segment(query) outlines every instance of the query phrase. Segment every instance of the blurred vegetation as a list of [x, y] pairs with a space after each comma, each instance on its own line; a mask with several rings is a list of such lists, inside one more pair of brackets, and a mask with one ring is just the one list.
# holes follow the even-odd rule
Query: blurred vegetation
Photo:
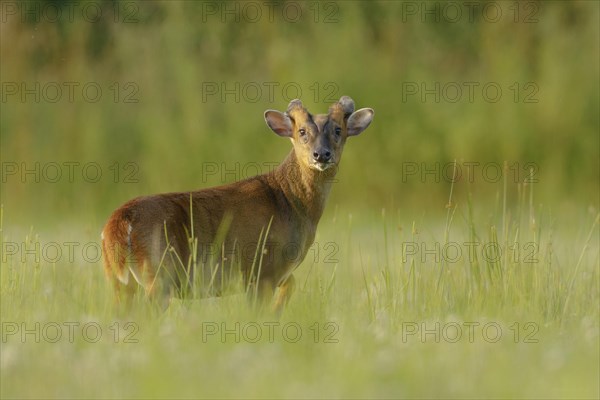
[[[442, 168], [450, 162], [508, 163], [520, 171], [508, 181], [512, 202], [528, 170], [527, 163], [536, 164], [536, 200], [557, 207], [570, 202], [597, 208], [599, 172], [599, 4], [595, 2], [498, 2], [503, 16], [493, 23], [483, 12], [485, 2], [470, 16], [466, 7], [455, 23], [455, 12], [435, 2], [291, 2], [302, 10], [302, 17], [281, 13], [290, 3], [276, 3], [271, 20], [264, 5], [259, 19], [243, 1], [230, 3], [179, 1], [120, 2], [92, 1], [103, 13], [94, 19], [95, 8], [82, 1], [68, 17], [69, 2], [17, 2], [17, 12], [3, 4], [1, 30], [1, 154], [3, 165], [2, 202], [11, 220], [34, 224], [34, 220], [62, 221], [69, 213], [101, 223], [111, 210], [132, 196], [165, 191], [191, 190], [238, 179], [249, 163], [265, 164], [282, 160], [290, 144], [270, 132], [263, 122], [262, 114], [267, 108], [285, 109], [297, 85], [302, 89], [302, 99], [312, 112], [325, 112], [327, 104], [345, 94], [352, 96], [358, 106], [375, 108], [375, 123], [362, 135], [348, 141], [331, 202], [346, 207], [418, 207], [446, 204], [450, 185]], [[470, 185], [464, 177], [455, 188], [458, 200], [469, 190], [482, 199], [496, 199], [504, 182], [486, 182], [479, 166]], [[402, 175], [407, 162], [431, 169], [440, 164], [442, 178]], [[408, 95], [407, 88], [435, 88], [436, 82], [447, 89], [436, 102], [434, 95]], [[103, 174], [97, 183], [82, 178], [82, 166], [97, 162]], [[53, 183], [44, 177], [42, 167], [54, 162], [62, 166], [62, 178]], [[491, 82], [503, 89], [497, 102], [486, 101], [481, 87]], [[103, 90], [97, 102], [84, 99], [83, 87], [92, 81]], [[232, 169], [239, 162], [239, 173], [206, 175], [206, 166], [213, 163]], [[210, 85], [233, 87], [240, 84], [240, 96], [207, 93]], [[20, 179], [21, 167], [32, 169], [38, 161], [42, 173], [38, 184], [32, 174]], [[22, 92], [21, 88], [34, 88], [39, 83], [40, 99]], [[471, 102], [464, 82], [478, 82]], [[54, 83], [62, 87], [62, 97], [52, 103]], [[69, 98], [65, 82], [75, 82], [73, 102]], [[72, 183], [64, 163], [76, 162]], [[456, 85], [463, 88], [462, 96], [454, 103]], [[4, 169], [16, 165], [20, 170], [13, 176]], [[124, 182], [126, 173], [134, 173], [134, 183]], [[439, 18], [422, 10], [440, 9]], [[277, 82], [270, 97], [267, 82]], [[263, 88], [258, 97], [251, 88]], [[62, 18], [54, 18], [56, 10], [61, 10]], [[115, 179], [115, 164], [121, 174]], [[49, 166], [45, 173], [56, 176]]]
[[[3, 255], [0, 284], [2, 321], [21, 321], [29, 327], [36, 322], [98, 320], [108, 333], [115, 316], [99, 262], [81, 250], [99, 239], [100, 227], [114, 208], [136, 195], [210, 187], [266, 170], [284, 158], [291, 145], [268, 130], [263, 120], [264, 109], [283, 109], [298, 94], [313, 113], [323, 112], [342, 95], [353, 96], [357, 106], [375, 108], [375, 121], [363, 135], [348, 140], [338, 178], [315, 240], [322, 256], [308, 257], [297, 271], [298, 290], [281, 322], [297, 321], [304, 327], [333, 320], [340, 325], [339, 344], [297, 343], [201, 343], [200, 334], [205, 321], [253, 321], [242, 296], [173, 307], [161, 319], [137, 311], [130, 316], [140, 325], [139, 344], [124, 346], [105, 335], [100, 342], [25, 343], [17, 334], [2, 343], [2, 397], [222, 397], [254, 392], [255, 397], [529, 397], [598, 398], [598, 219], [600, 160], [600, 3], [591, 1], [517, 2], [463, 2], [338, 1], [235, 1], [0, 1], [0, 154], [2, 163], [0, 233]], [[402, 322], [451, 323], [498, 321], [506, 329], [501, 342], [402, 342]], [[455, 262], [437, 249], [452, 243], [493, 243], [505, 256], [490, 262], [483, 252], [467, 253]], [[539, 326], [539, 344], [515, 341], [509, 328], [515, 323]], [[75, 243], [76, 259], [49, 260], [43, 249], [66, 248]], [[246, 368], [255, 356], [273, 361], [265, 368]], [[460, 167], [461, 179], [451, 187], [454, 159]], [[524, 184], [531, 167], [536, 183]], [[335, 261], [323, 253], [333, 244]], [[407, 253], [410, 245], [419, 245], [420, 253]], [[491, 102], [498, 86], [503, 96]], [[63, 360], [64, 368], [46, 368]]]

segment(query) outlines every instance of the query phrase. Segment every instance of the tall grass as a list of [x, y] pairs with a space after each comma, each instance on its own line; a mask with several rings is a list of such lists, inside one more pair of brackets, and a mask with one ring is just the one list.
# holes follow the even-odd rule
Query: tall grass
[[[588, 214], [587, 223], [554, 224], [552, 215], [535, 206], [530, 184], [520, 188], [524, 201], [490, 216], [490, 205], [479, 204], [472, 194], [461, 196], [462, 184], [455, 186], [443, 218], [416, 219], [413, 215], [383, 210], [378, 217], [334, 214], [321, 222], [315, 246], [296, 273], [300, 287], [280, 320], [250, 307], [243, 292], [214, 299], [174, 301], [165, 313], [150, 312], [143, 296], [138, 296], [129, 314], [116, 313], [99, 264], [78, 258], [50, 263], [42, 250], [28, 254], [4, 255], [1, 268], [2, 364], [2, 397], [259, 397], [511, 397], [594, 398], [598, 396], [599, 280], [598, 214]], [[28, 249], [47, 239], [31, 231], [22, 239], [3, 229], [4, 243], [23, 241]], [[79, 331], [87, 323], [102, 327], [102, 336], [96, 343]], [[66, 323], [78, 323], [73, 342], [68, 341]], [[54, 324], [60, 324], [64, 336], [53, 344]], [[51, 236], [58, 241], [72, 237], [73, 231]], [[499, 240], [496, 225], [506, 224], [507, 230]], [[516, 185], [500, 185], [507, 190], [517, 190]], [[460, 256], [445, 250], [452, 248], [461, 250]], [[46, 367], [58, 361], [61, 368]]]

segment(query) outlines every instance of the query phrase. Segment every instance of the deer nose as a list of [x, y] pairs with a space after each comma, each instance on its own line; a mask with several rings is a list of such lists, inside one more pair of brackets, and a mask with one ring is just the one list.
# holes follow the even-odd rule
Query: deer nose
[[313, 153], [313, 157], [315, 161], [320, 162], [328, 162], [331, 158], [331, 154], [330, 150], [326, 149], [319, 151], [314, 151]]

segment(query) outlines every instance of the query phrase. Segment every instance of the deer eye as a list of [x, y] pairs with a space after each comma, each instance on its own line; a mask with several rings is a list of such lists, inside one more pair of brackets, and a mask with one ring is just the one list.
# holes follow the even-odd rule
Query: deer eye
[[306, 135], [306, 130], [304, 128], [300, 128], [302, 129], [299, 129], [299, 135], [302, 137]]
[[335, 134], [339, 136], [341, 133], [341, 129], [340, 127], [336, 127], [335, 130]]

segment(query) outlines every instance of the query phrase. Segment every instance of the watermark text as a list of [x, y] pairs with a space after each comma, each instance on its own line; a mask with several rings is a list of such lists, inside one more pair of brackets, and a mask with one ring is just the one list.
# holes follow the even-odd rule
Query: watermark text
[[22, 343], [49, 343], [66, 342], [73, 343], [79, 339], [89, 343], [98, 343], [103, 337], [115, 343], [137, 343], [140, 341], [135, 337], [139, 331], [139, 326], [133, 322], [115, 322], [108, 326], [103, 326], [99, 323], [93, 321], [84, 323], [71, 321], [55, 322], [13, 322], [7, 321], [1, 323], [1, 332], [0, 334], [2, 343], [6, 343], [11, 340], [16, 340]]

